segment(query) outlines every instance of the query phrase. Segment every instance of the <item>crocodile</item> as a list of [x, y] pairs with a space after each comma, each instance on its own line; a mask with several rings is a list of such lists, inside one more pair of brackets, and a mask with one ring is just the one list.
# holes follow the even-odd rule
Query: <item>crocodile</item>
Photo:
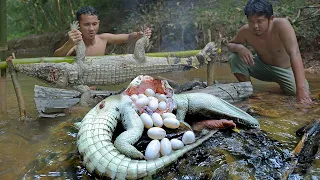
[[[144, 160], [144, 155], [133, 146], [139, 139], [142, 135], [144, 130], [144, 125], [139, 116], [140, 110], [135, 108], [130, 97], [132, 93], [138, 92], [140, 87], [145, 87], [148, 82], [152, 86], [159, 86], [154, 88], [161, 88], [166, 94], [171, 105], [168, 112], [176, 112], [177, 119], [183, 122], [187, 114], [196, 115], [204, 115], [209, 118], [213, 118], [219, 116], [232, 120], [237, 124], [240, 124], [250, 128], [260, 128], [259, 123], [256, 119], [240, 109], [219, 98], [209, 94], [201, 93], [174, 94], [172, 89], [166, 80], [156, 80], [149, 76], [140, 75], [133, 80], [122, 94], [110, 96], [99, 103], [85, 115], [82, 121], [78, 124], [79, 130], [77, 137], [77, 144], [78, 150], [83, 158], [83, 164], [91, 174], [94, 172], [101, 176], [107, 176], [113, 179], [135, 179], [140, 178], [154, 174], [164, 167], [172, 163], [189, 151], [198, 146], [203, 142], [211, 137], [215, 132], [214, 130], [206, 131], [202, 137], [199, 137], [195, 143], [188, 145], [181, 149], [175, 151], [169, 155], [153, 160]], [[125, 130], [113, 141], [113, 135], [118, 123], [122, 123]]]
[[[217, 52], [216, 44], [213, 42], [208, 43], [197, 55], [188, 57], [151, 57], [145, 56], [145, 49], [150, 41], [145, 35], [136, 42], [134, 53], [135, 54], [87, 57], [85, 55], [85, 45], [82, 39], [77, 43], [76, 50], [76, 60], [71, 64], [65, 62], [61, 63], [48, 63], [18, 64], [14, 66], [17, 71], [32, 77], [35, 77], [48, 83], [57, 85], [60, 88], [71, 87], [83, 93], [87, 91], [89, 85], [108, 85], [117, 84], [129, 81], [141, 74], [147, 74], [151, 75], [179, 70], [184, 70], [199, 67], [206, 64], [214, 58]], [[72, 30], [77, 29], [79, 24], [76, 21], [70, 24]]]

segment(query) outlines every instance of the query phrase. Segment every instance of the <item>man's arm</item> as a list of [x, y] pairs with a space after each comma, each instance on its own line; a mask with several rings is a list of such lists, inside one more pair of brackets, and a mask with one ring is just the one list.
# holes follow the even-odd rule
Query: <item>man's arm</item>
[[56, 50], [53, 55], [62, 57], [63, 56], [67, 56], [74, 52], [74, 48], [78, 41], [82, 40], [82, 36], [80, 31], [78, 30], [72, 30], [74, 31], [69, 31], [68, 34], [69, 38], [67, 42], [61, 47]]
[[126, 34], [119, 34], [103, 33], [101, 36], [102, 38], [107, 39], [108, 44], [121, 44], [136, 40], [138, 39], [138, 33], [136, 32], [132, 32], [134, 33]]
[[306, 86], [305, 79], [305, 74], [301, 56], [297, 40], [296, 35], [293, 28], [288, 20], [284, 19], [281, 19], [279, 30], [280, 32], [280, 38], [282, 41], [284, 45], [285, 49], [287, 53], [290, 57], [290, 60], [295, 79], [296, 85], [296, 97], [298, 102], [307, 103], [305, 104], [310, 104], [312, 101], [309, 95], [309, 92]]
[[56, 56], [60, 57], [67, 56], [71, 55], [74, 50], [74, 45], [70, 43], [69, 42], [68, 40], [64, 45], [56, 50], [53, 55]]
[[143, 31], [145, 32], [133, 32], [129, 34], [117, 34], [105, 33], [100, 36], [105, 39], [106, 39], [108, 43], [113, 44], [121, 44], [135, 41], [141, 38], [144, 34], [149, 38], [150, 38], [151, 34], [151, 29], [149, 28], [147, 28]]
[[247, 25], [243, 25], [245, 26], [241, 27], [236, 35], [227, 45], [228, 50], [231, 52], [233, 52], [238, 53], [238, 54], [243, 62], [249, 65], [254, 65], [253, 55], [250, 50], [243, 45], [244, 44], [246, 43], [246, 38], [245, 34], [247, 29], [248, 29]]

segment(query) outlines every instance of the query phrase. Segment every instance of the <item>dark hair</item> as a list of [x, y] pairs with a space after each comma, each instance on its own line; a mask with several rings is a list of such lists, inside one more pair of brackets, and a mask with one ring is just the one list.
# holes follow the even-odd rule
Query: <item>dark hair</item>
[[77, 21], [79, 21], [82, 14], [93, 15], [99, 16], [98, 15], [98, 11], [94, 8], [91, 6], [83, 6], [85, 7], [81, 7], [77, 12], [76, 15]]
[[260, 16], [264, 15], [267, 19], [271, 19], [270, 18], [273, 14], [273, 9], [272, 4], [271, 4], [266, 0], [249, 0], [246, 5], [244, 9], [244, 12], [247, 17], [254, 15]]

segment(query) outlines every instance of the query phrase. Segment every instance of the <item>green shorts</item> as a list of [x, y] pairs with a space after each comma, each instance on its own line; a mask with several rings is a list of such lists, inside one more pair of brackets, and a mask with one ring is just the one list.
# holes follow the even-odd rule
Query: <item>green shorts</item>
[[[270, 65], [264, 63], [259, 59], [258, 55], [254, 55], [254, 60], [255, 64], [252, 66], [245, 64], [240, 58], [237, 53], [233, 53], [229, 56], [228, 60], [232, 73], [239, 73], [249, 77], [250, 76], [263, 81], [271, 82], [275, 82], [279, 84], [282, 90], [283, 89], [287, 95], [295, 95], [296, 93], [296, 87], [295, 80], [293, 72], [291, 68], [282, 68]], [[306, 81], [306, 85], [308, 90], [309, 90], [309, 85], [307, 79]]]

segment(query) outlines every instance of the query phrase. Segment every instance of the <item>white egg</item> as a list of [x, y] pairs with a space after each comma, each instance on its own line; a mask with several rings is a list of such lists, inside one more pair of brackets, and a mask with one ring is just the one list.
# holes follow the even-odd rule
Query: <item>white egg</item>
[[147, 96], [151, 96], [154, 97], [155, 96], [155, 92], [151, 89], [147, 89], [146, 88], [145, 93]]
[[177, 120], [177, 119], [170, 117], [166, 118], [163, 120], [164, 127], [165, 126], [169, 128], [174, 129], [175, 129], [179, 127], [180, 125], [180, 121]]
[[156, 92], [155, 97], [158, 98], [160, 94], [158, 92], [157, 94]]
[[140, 116], [140, 117], [144, 124], [144, 127], [148, 129], [152, 127], [153, 127], [153, 121], [151, 117], [149, 117], [151, 116], [145, 113], [142, 113]]
[[182, 141], [185, 145], [190, 144], [195, 142], [195, 135], [192, 131], [188, 131], [184, 133], [182, 137]]
[[163, 138], [160, 143], [160, 152], [162, 156], [168, 155], [172, 152], [172, 148], [171, 143], [168, 138]]
[[145, 159], [148, 160], [152, 160], [156, 159], [159, 155], [160, 149], [160, 144], [159, 140], [153, 140], [147, 145], [145, 153]]
[[177, 118], [175, 117], [177, 116], [172, 113], [163, 113], [162, 116], [164, 119], [169, 117], [173, 118]]
[[133, 101], [135, 101], [139, 99], [138, 95], [134, 94], [133, 94], [130, 96]]
[[138, 94], [139, 99], [140, 98], [147, 97], [145, 94]]
[[163, 120], [160, 114], [158, 113], [153, 113], [151, 117], [153, 121], [154, 126], [158, 127], [162, 127], [163, 125]]
[[158, 99], [152, 96], [148, 96], [149, 101], [150, 100], [154, 99]]
[[143, 98], [138, 98], [140, 99], [136, 100], [136, 105], [140, 107], [143, 107], [149, 104], [149, 99], [146, 97], [141, 97]]
[[184, 144], [181, 140], [177, 139], [173, 138], [175, 139], [172, 139], [170, 140], [172, 149], [175, 150], [176, 150], [180, 149], [184, 147]]
[[160, 103], [159, 101], [158, 108], [160, 110], [165, 110], [167, 107], [167, 105], [165, 101], [161, 101]]
[[163, 139], [166, 135], [166, 131], [163, 129], [159, 127], [154, 127], [150, 128], [147, 132], [148, 137], [150, 137], [152, 139]]
[[161, 94], [157, 97], [159, 100], [160, 101], [166, 101], [167, 97], [165, 96], [167, 95]]
[[148, 104], [148, 107], [153, 111], [155, 111], [158, 107], [158, 99], [154, 98], [156, 99], [151, 99]]

